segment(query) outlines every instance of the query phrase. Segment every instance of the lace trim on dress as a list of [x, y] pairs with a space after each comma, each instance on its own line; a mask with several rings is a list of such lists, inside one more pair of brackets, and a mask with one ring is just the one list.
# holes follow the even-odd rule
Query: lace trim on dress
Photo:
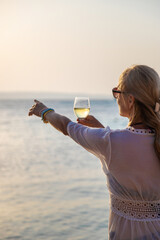
[[139, 201], [122, 199], [117, 197], [113, 195], [111, 195], [110, 199], [111, 203], [111, 207], [112, 211], [118, 215], [126, 218], [131, 220], [138, 221], [160, 221], [160, 200], [156, 201]]
[[127, 127], [126, 129], [134, 133], [138, 134], [142, 134], [151, 135], [155, 134], [155, 131], [151, 129], [134, 129], [136, 128], [129, 126], [131, 127]]

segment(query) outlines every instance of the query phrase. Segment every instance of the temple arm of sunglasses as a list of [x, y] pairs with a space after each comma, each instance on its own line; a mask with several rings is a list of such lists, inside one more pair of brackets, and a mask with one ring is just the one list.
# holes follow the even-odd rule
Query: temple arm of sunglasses
[[112, 92], [117, 93], [123, 93], [120, 91], [116, 90], [112, 90]]

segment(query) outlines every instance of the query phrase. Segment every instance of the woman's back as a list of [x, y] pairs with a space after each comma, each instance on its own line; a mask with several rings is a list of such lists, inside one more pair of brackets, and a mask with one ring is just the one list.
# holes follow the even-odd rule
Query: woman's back
[[110, 205], [111, 207], [109, 223], [109, 239], [114, 240], [122, 239], [125, 240], [143, 240], [160, 239], [160, 223], [159, 225], [160, 217], [160, 162], [155, 152], [154, 145], [154, 141], [155, 135], [150, 130], [130, 128], [119, 131], [112, 131], [110, 134], [110, 138], [111, 154], [108, 168], [108, 172], [106, 172], [107, 178], [107, 183], [110, 194]]
[[160, 161], [157, 156], [155, 152], [154, 146], [154, 142], [155, 134], [151, 130], [145, 129], [135, 129], [131, 127], [124, 130], [118, 131], [114, 131], [110, 134], [111, 148], [111, 154], [110, 158], [109, 171], [118, 182], [122, 186], [131, 191], [136, 191], [136, 198], [143, 200], [153, 200], [160, 199]]

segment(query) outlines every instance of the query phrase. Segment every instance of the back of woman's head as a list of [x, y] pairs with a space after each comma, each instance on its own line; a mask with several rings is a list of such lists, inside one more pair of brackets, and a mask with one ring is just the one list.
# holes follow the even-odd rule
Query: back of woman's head
[[143, 65], [134, 65], [127, 69], [121, 74], [119, 82], [119, 88], [123, 91], [128, 93], [134, 96], [135, 100], [130, 120], [130, 125], [134, 124], [135, 123], [140, 119], [142, 120], [143, 124], [144, 124], [150, 128], [155, 130], [156, 137], [155, 138], [155, 142], [154, 144], [156, 152], [160, 160], [160, 111], [158, 111], [157, 107], [159, 107], [160, 99], [160, 80], [159, 76], [155, 70], [147, 66]]

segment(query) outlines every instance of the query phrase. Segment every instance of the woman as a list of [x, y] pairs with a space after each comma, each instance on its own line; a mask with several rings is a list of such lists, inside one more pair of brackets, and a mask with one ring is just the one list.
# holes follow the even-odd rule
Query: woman
[[109, 239], [120, 240], [144, 240], [160, 239], [160, 98], [160, 79], [157, 73], [150, 67], [142, 65], [135, 65], [125, 70], [120, 77], [118, 87], [113, 89], [113, 95], [117, 100], [120, 115], [128, 118], [129, 122], [127, 128], [120, 130], [112, 130], [108, 127], [104, 128], [102, 124], [92, 116], [88, 116], [85, 120], [79, 120], [78, 123], [74, 123], [69, 119], [54, 112], [54, 110], [48, 108], [35, 99], [35, 105], [29, 110], [29, 115], [42, 116], [44, 122], [48, 122], [64, 134], [69, 136], [75, 141], [87, 150], [97, 156], [101, 161], [104, 172], [107, 177], [107, 183], [110, 195], [109, 237]]

